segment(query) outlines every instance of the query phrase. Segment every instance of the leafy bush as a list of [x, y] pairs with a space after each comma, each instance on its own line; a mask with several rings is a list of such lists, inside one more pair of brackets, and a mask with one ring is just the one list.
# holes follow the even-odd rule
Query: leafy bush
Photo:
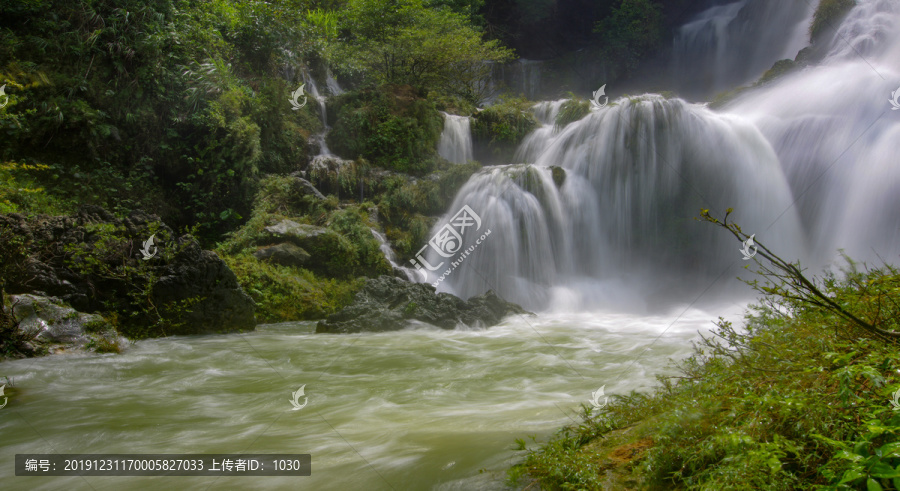
[[531, 112], [532, 103], [523, 97], [506, 96], [501, 98], [499, 102], [477, 113], [473, 117], [472, 128], [473, 136], [494, 143], [518, 144], [526, 135], [540, 125]]
[[636, 69], [640, 61], [659, 46], [663, 40], [664, 28], [664, 20], [661, 6], [649, 0], [622, 0], [621, 4], [609, 15], [595, 25], [594, 32], [599, 35], [602, 55], [617, 76], [628, 75]]
[[[617, 396], [599, 413], [584, 405], [581, 423], [563, 428], [554, 439], [536, 450], [530, 450], [523, 463], [509, 472], [511, 478], [528, 475], [550, 488], [611, 489], [627, 488], [644, 489], [900, 489], [900, 414], [890, 408], [900, 381], [900, 349], [896, 343], [900, 314], [900, 270], [891, 266], [861, 270], [850, 260], [847, 268], [808, 282], [823, 292], [819, 307], [787, 292], [788, 279], [779, 286], [751, 283], [763, 296], [759, 304], [750, 307], [743, 330], [720, 318], [713, 337], [702, 337], [692, 356], [677, 364], [678, 377], [657, 377], [661, 385], [654, 393]], [[894, 335], [882, 339], [830, 306], [828, 302]], [[644, 449], [623, 462], [621, 456], [642, 442]], [[765, 278], [779, 282], [778, 277], [766, 272]]]
[[333, 129], [328, 136], [328, 145], [337, 153], [349, 158], [363, 158], [378, 166], [402, 172], [421, 174], [431, 170], [438, 140], [443, 127], [443, 120], [432, 103], [421, 98], [408, 86], [385, 86], [378, 90], [345, 94], [335, 99], [329, 112], [335, 114]]

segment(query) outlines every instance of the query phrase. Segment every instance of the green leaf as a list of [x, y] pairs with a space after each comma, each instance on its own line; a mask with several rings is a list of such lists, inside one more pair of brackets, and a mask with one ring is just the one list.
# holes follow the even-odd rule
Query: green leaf
[[868, 478], [867, 483], [867, 491], [883, 491], [882, 487], [878, 482], [871, 478]]

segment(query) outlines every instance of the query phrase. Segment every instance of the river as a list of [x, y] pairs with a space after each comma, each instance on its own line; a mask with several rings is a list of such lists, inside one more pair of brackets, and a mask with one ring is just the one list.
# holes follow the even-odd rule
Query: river
[[[314, 323], [304, 322], [262, 325], [255, 332], [239, 335], [174, 337], [137, 342], [121, 355], [74, 354], [3, 362], [0, 373], [11, 378], [19, 392], [0, 413], [0, 475], [12, 476], [15, 453], [311, 453], [311, 477], [254, 477], [232, 478], [176, 477], [0, 477], [6, 490], [248, 489], [485, 490], [504, 489], [505, 470], [525, 454], [515, 450], [515, 438], [545, 440], [563, 425], [578, 419], [581, 404], [588, 404], [592, 392], [604, 385], [607, 396], [651, 389], [656, 373], [665, 373], [669, 358], [679, 359], [691, 354], [690, 342], [720, 315], [739, 321], [741, 304], [727, 304], [704, 309], [681, 307], [660, 315], [638, 315], [609, 312], [540, 314], [535, 317], [512, 317], [491, 329], [446, 331], [424, 327], [407, 331], [353, 335], [313, 335]], [[302, 410], [292, 410], [290, 394], [304, 384], [308, 403]]]

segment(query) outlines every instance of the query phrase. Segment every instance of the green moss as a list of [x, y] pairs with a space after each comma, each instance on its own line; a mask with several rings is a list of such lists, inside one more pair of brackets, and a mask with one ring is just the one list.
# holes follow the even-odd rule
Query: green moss
[[810, 39], [814, 41], [830, 28], [836, 28], [836, 25], [840, 18], [856, 5], [855, 0], [821, 0], [815, 12], [814, 17], [809, 29]]
[[487, 141], [492, 144], [502, 143], [511, 144], [518, 144], [529, 133], [540, 125], [531, 112], [531, 107], [533, 103], [522, 97], [512, 97], [506, 96], [497, 103], [477, 113], [473, 117], [472, 128], [473, 136], [479, 139]]
[[786, 74], [792, 71], [797, 67], [797, 63], [789, 59], [784, 59], [776, 62], [770, 69], [766, 71], [756, 83], [755, 85], [762, 85]]
[[557, 129], [561, 129], [573, 122], [580, 120], [590, 113], [590, 102], [580, 99], [572, 98], [563, 103], [557, 115], [555, 122], [555, 126]]
[[247, 252], [234, 256], [224, 256], [223, 259], [236, 275], [244, 291], [250, 295], [257, 304], [256, 317], [258, 322], [264, 323], [319, 319], [337, 311], [351, 302], [354, 294], [361, 286], [364, 280], [360, 278], [342, 280], [322, 278], [307, 270], [271, 264], [259, 261]]

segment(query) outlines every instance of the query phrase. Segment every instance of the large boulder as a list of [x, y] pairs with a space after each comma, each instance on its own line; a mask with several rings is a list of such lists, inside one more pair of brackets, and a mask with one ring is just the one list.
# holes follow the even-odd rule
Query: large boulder
[[283, 243], [272, 246], [261, 248], [252, 254], [259, 260], [285, 266], [300, 267], [306, 264], [312, 256], [303, 249], [291, 243]]
[[453, 329], [461, 325], [472, 327], [488, 327], [498, 324], [505, 316], [513, 314], [530, 314], [519, 306], [504, 300], [491, 291], [466, 301], [447, 293], [437, 293], [433, 286], [422, 283], [411, 283], [389, 275], [368, 280], [357, 294], [352, 304], [319, 322], [316, 329], [316, 333], [338, 333], [375, 332], [399, 330], [409, 326], [412, 321], [419, 321], [445, 329]]
[[[178, 236], [155, 216], [138, 211], [121, 220], [99, 207], [85, 205], [73, 216], [26, 216], [18, 214], [0, 215], [0, 253], [12, 262], [4, 267], [7, 293], [56, 297], [79, 312], [91, 313], [102, 312], [115, 314], [120, 331], [129, 337], [139, 337], [251, 330], [255, 328], [255, 303], [240, 287], [234, 274], [215, 253], [203, 250], [194, 238], [187, 234]], [[155, 243], [147, 249], [151, 254], [146, 260], [141, 252], [151, 235]]]
[[129, 340], [118, 335], [112, 325], [100, 315], [83, 313], [65, 305], [57, 299], [27, 294], [23, 295], [11, 295], [9, 299], [13, 316], [18, 323], [18, 329], [26, 338], [30, 339], [31, 351], [38, 352], [45, 347], [53, 351], [72, 349], [82, 349], [101, 352], [120, 352]]
[[284, 219], [263, 229], [268, 235], [261, 238], [261, 242], [270, 242], [268, 243], [289, 241], [302, 248], [315, 248], [316, 244], [325, 236], [330, 234], [334, 235], [335, 233], [324, 227], [306, 224], [302, 224], [289, 219]]

